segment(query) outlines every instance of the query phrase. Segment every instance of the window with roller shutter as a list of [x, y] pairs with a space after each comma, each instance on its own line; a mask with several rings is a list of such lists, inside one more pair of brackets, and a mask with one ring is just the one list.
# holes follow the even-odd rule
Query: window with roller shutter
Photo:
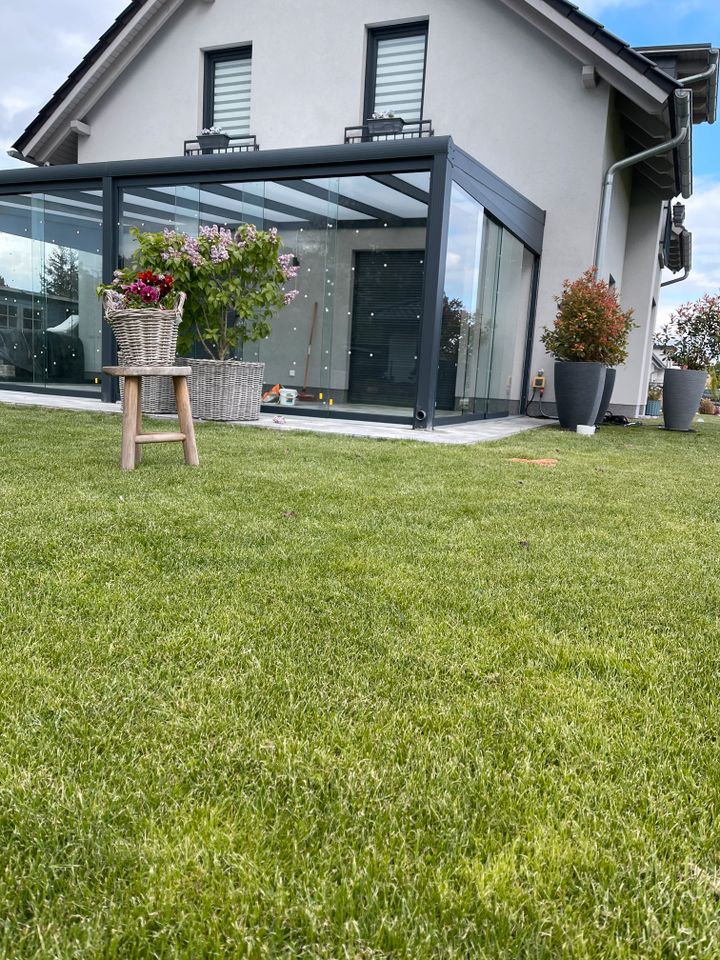
[[230, 50], [206, 53], [204, 127], [217, 126], [232, 137], [246, 136], [250, 131], [251, 77], [252, 70], [251, 47], [243, 47]]
[[391, 114], [408, 122], [417, 122], [423, 118], [423, 107], [428, 23], [423, 23], [375, 29], [369, 31], [365, 100], [365, 119], [377, 114]]

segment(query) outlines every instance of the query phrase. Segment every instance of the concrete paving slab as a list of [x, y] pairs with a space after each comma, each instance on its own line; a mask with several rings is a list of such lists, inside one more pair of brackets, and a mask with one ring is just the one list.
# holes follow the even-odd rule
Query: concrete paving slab
[[[433, 430], [414, 430], [408, 425], [290, 415], [262, 412], [258, 421], [246, 422], [233, 422], [231, 426], [247, 428], [258, 428], [289, 432], [306, 431], [323, 434], [332, 434], [390, 440], [403, 440], [460, 445], [466, 445], [507, 438], [534, 429], [550, 425], [552, 421], [538, 420], [523, 416], [515, 416], [482, 421], [474, 421], [439, 427]], [[76, 397], [3, 390], [0, 394], [0, 403], [36, 406], [74, 411], [121, 414], [120, 403], [109, 404], [93, 398]], [[275, 423], [277, 416], [283, 416], [284, 423]]]

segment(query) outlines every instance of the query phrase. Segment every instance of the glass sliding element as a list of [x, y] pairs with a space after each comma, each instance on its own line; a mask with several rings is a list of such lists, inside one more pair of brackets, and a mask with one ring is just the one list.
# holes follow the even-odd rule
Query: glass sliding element
[[440, 415], [485, 417], [519, 413], [523, 391], [523, 376], [534, 260], [534, 255], [507, 230], [486, 215], [481, 205], [454, 183], [452, 188], [436, 403]]
[[[285, 253], [293, 254], [299, 275], [289, 283], [298, 290], [297, 298], [275, 316], [269, 338], [241, 346], [235, 358], [265, 363], [265, 393], [279, 386], [296, 392], [293, 411], [329, 415], [372, 415], [411, 419], [415, 401], [424, 276], [424, 253], [430, 177], [428, 171], [402, 175], [356, 176], [192, 184], [128, 189], [121, 194], [121, 253], [126, 261], [135, 246], [130, 227], [156, 231], [171, 227], [196, 235], [201, 228], [216, 224], [232, 230], [242, 223], [279, 231]], [[196, 342], [194, 356], [204, 357], [202, 345]]]
[[97, 190], [68, 190], [42, 194], [0, 197], [0, 382], [32, 384], [37, 387], [60, 385], [76, 391], [99, 391], [99, 376], [101, 365], [101, 310], [95, 289], [101, 278], [102, 199]]

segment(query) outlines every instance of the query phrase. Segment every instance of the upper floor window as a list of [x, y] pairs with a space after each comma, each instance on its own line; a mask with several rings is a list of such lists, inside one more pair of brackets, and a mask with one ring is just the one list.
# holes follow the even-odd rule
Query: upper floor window
[[238, 137], [247, 135], [250, 131], [251, 61], [251, 46], [206, 53], [205, 92], [203, 127], [219, 126], [230, 136]]
[[392, 114], [409, 122], [422, 120], [428, 26], [425, 22], [370, 30], [368, 46], [368, 60], [366, 72], [365, 113], [366, 120], [376, 114]]

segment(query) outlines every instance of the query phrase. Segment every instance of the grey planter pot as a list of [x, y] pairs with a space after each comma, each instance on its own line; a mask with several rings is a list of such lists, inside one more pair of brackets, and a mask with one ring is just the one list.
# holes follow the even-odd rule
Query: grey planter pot
[[665, 371], [663, 386], [663, 413], [665, 429], [669, 430], [686, 432], [690, 430], [693, 418], [697, 412], [707, 379], [707, 372], [703, 370], [691, 370], [669, 369]]
[[217, 150], [228, 149], [230, 138], [228, 134], [197, 134], [197, 141], [203, 154], [210, 154]]
[[555, 398], [558, 417], [561, 427], [574, 430], [580, 425], [594, 425], [598, 414], [604, 387], [607, 367], [600, 363], [556, 361], [554, 367]]
[[595, 423], [596, 425], [601, 425], [608, 410], [610, 404], [616, 377], [616, 370], [613, 368], [606, 368], [605, 383], [597, 416]]
[[374, 119], [370, 118], [365, 121], [369, 136], [388, 135], [396, 135], [403, 132], [404, 120], [396, 117], [394, 118]]

